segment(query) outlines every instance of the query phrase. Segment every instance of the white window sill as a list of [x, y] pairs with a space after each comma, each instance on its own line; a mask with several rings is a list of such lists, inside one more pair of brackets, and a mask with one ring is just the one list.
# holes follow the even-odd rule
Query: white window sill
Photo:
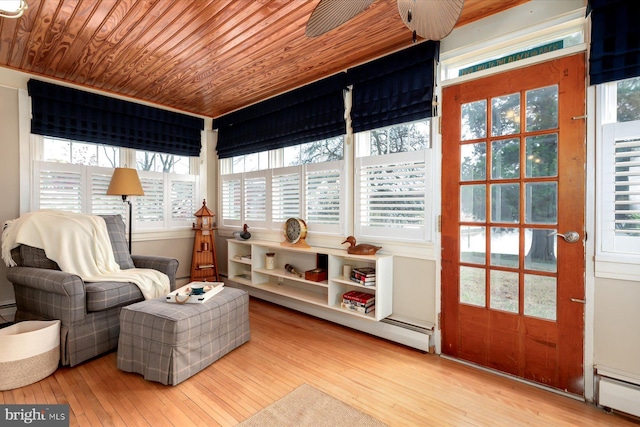
[[640, 281], [640, 264], [638, 260], [639, 257], [624, 257], [629, 259], [622, 260], [618, 259], [614, 260], [596, 256], [595, 262], [595, 277], [632, 281]]

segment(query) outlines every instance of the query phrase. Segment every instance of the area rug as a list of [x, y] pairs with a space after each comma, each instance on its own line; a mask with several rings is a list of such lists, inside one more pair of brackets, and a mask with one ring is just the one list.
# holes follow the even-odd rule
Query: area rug
[[303, 384], [279, 400], [262, 410], [238, 425], [238, 427], [349, 427], [383, 427], [388, 426], [369, 415], [358, 410], [337, 399], [306, 384]]

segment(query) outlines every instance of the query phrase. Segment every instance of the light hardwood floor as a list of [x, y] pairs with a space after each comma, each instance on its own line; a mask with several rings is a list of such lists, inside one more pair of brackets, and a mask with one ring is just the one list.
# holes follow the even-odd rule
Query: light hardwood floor
[[579, 401], [433, 355], [427, 354], [265, 302], [250, 299], [251, 340], [198, 374], [175, 387], [146, 381], [139, 375], [120, 372], [116, 367], [116, 353], [111, 353], [72, 368], [61, 368], [45, 379], [29, 386], [0, 393], [0, 404], [43, 404], [66, 403], [70, 405], [71, 425], [88, 426], [233, 426], [305, 383], [325, 392], [393, 426], [639, 426], [635, 422]]

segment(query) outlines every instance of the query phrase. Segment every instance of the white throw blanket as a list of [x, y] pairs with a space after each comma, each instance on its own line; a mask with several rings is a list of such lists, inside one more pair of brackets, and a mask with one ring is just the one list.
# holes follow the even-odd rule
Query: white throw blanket
[[5, 223], [2, 235], [2, 257], [8, 267], [17, 265], [11, 257], [11, 250], [21, 244], [43, 249], [48, 258], [56, 262], [62, 271], [78, 275], [86, 282], [114, 281], [135, 283], [139, 288], [146, 299], [167, 295], [170, 291], [168, 275], [152, 269], [133, 269], [121, 270], [114, 257], [105, 221], [99, 216], [51, 210], [43, 210], [24, 214], [19, 218]]

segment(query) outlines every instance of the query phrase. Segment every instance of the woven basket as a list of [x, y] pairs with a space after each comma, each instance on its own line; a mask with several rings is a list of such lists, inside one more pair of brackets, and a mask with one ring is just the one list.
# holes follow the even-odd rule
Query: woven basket
[[58, 368], [60, 357], [60, 320], [52, 321], [24, 321], [0, 330], [0, 390], [8, 390], [28, 385], [47, 377]]

